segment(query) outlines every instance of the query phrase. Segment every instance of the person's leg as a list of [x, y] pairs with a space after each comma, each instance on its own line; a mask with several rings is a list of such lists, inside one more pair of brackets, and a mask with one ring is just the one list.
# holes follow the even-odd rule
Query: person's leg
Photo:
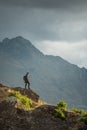
[[28, 81], [28, 89], [30, 89], [30, 83]]
[[27, 83], [25, 83], [25, 88], [26, 90]]

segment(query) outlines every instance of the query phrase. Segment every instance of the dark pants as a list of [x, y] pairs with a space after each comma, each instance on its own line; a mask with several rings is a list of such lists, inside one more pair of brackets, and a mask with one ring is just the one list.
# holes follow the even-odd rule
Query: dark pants
[[25, 82], [25, 89], [28, 85], [28, 89], [30, 89], [30, 83], [29, 82]]

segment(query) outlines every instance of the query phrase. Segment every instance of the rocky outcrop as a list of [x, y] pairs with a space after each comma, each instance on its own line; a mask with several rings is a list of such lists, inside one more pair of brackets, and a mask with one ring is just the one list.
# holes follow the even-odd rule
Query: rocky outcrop
[[10, 91], [11, 92], [13, 90], [18, 91], [23, 95], [27, 95], [28, 98], [36, 102], [38, 102], [39, 99], [39, 95], [36, 93], [31, 89], [27, 89], [19, 87], [15, 87], [15, 88], [8, 87], [4, 85], [0, 84], [0, 101], [2, 101], [7, 98], [5, 97], [8, 97]]
[[39, 95], [35, 93], [32, 89], [27, 89], [19, 87], [15, 87], [14, 89], [13, 87], [13, 90], [18, 91], [23, 95], [27, 95], [27, 97], [36, 102], [38, 102], [39, 98]]
[[8, 87], [1, 84], [0, 85], [0, 102], [4, 100], [8, 95], [8, 90], [9, 88]]
[[15, 108], [16, 101], [12, 102], [6, 100], [0, 103], [0, 130], [46, 130], [50, 129], [51, 130], [62, 130], [62, 127], [65, 130], [67, 130], [67, 126], [65, 122], [58, 118], [55, 118], [54, 115], [55, 109], [54, 111], [54, 106], [46, 105], [41, 106], [35, 109], [36, 110], [28, 111], [23, 111], [25, 110]]
[[[48, 105], [44, 105], [40, 106], [33, 110], [26, 111], [22, 109], [19, 109], [15, 107], [17, 102], [16, 97], [14, 100], [10, 100], [11, 96], [10, 98], [5, 100], [0, 103], [0, 130], [87, 130], [87, 125], [76, 120], [75, 119], [77, 119], [77, 115], [76, 118], [74, 117], [76, 116], [71, 114], [67, 112], [66, 113], [66, 120], [63, 120], [54, 116], [55, 114], [55, 106]], [[73, 116], [74, 118], [70, 118]]]

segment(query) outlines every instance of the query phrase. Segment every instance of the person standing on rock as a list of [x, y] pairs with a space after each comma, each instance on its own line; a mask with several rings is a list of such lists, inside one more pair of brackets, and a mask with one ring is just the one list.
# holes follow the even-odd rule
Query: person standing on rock
[[25, 83], [25, 90], [28, 85], [28, 89], [30, 89], [30, 83], [28, 77], [29, 73], [28, 71], [24, 77], [23, 75], [23, 79]]

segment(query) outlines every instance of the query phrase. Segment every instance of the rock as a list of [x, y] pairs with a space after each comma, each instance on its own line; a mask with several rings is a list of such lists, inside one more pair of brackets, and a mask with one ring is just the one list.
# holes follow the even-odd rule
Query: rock
[[10, 91], [11, 92], [13, 90], [18, 91], [23, 95], [27, 95], [27, 97], [36, 102], [40, 101], [39, 100], [39, 95], [36, 93], [31, 89], [27, 89], [19, 87], [12, 88], [10, 87], [5, 86], [1, 84], [0, 85], [0, 101], [2, 101], [8, 97]]
[[0, 84], [0, 102], [7, 98], [8, 96], [8, 87], [4, 86], [5, 85]]
[[27, 95], [27, 97], [36, 102], [38, 102], [39, 98], [39, 95], [34, 92], [34, 91], [30, 89], [25, 89], [20, 87], [17, 87], [13, 88], [13, 90], [18, 91], [23, 95]]
[[79, 128], [79, 130], [87, 130], [87, 125], [82, 126], [84, 127]]
[[64, 125], [64, 122], [59, 119], [54, 117], [54, 106], [46, 105], [41, 106], [35, 109], [36, 110], [28, 111], [23, 111], [25, 110], [15, 108], [15, 101], [11, 102], [7, 100], [5, 100], [0, 103], [0, 130], [49, 130], [47, 129], [54, 130], [62, 130], [62, 126], [64, 129], [64, 130], [68, 130], [66, 129], [66, 125]]

